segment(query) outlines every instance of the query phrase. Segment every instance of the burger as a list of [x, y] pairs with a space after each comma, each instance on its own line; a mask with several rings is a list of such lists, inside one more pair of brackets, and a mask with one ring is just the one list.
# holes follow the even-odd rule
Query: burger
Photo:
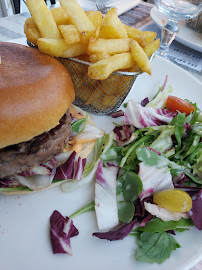
[[[74, 100], [75, 96], [73, 84], [70, 75], [62, 64], [54, 58], [41, 53], [37, 50], [25, 46], [3, 42], [0, 45], [0, 54], [1, 58], [0, 71], [0, 176], [0, 186], [3, 190], [7, 190], [14, 194], [19, 191], [25, 193], [29, 192], [28, 188], [37, 191], [51, 186], [55, 173], [55, 168], [65, 162], [68, 156], [67, 145], [72, 133], [71, 128], [72, 115], [70, 115], [70, 107], [72, 112], [81, 116], [85, 116], [85, 112], [71, 105]], [[82, 154], [83, 156], [87, 156], [94, 146], [94, 141], [89, 142], [85, 141]], [[57, 157], [64, 153], [66, 157], [58, 162]], [[93, 120], [90, 118], [92, 125]]]

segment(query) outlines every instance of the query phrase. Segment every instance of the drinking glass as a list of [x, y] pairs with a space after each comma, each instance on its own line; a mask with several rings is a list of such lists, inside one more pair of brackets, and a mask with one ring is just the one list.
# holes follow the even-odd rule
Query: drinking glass
[[199, 14], [202, 9], [202, 5], [196, 5], [192, 3], [188, 0], [154, 0], [156, 6], [160, 12], [164, 13], [168, 17], [168, 21], [166, 25], [162, 28], [161, 35], [161, 42], [160, 47], [158, 53], [162, 56], [166, 58], [167, 58], [170, 44], [171, 44], [175, 37], [178, 32], [178, 21], [180, 20], [191, 19]]

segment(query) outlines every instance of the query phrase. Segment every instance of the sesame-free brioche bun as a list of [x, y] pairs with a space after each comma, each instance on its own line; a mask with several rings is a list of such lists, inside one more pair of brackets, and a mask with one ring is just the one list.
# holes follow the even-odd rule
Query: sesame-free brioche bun
[[3, 42], [0, 42], [0, 54], [1, 58], [0, 71], [0, 149], [10, 145], [18, 144], [22, 142], [28, 141], [34, 137], [52, 129], [59, 124], [59, 121], [74, 100], [75, 96], [73, 85], [71, 78], [64, 66], [58, 61], [51, 57], [41, 53], [37, 50], [21, 45]]

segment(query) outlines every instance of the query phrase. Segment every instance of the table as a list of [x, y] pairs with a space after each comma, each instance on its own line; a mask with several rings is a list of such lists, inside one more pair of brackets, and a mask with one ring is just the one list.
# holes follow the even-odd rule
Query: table
[[[160, 30], [153, 22], [150, 16], [150, 11], [153, 6], [152, 4], [141, 2], [138, 6], [129, 11], [124, 14], [123, 13], [120, 17], [123, 22], [135, 27], [139, 28], [143, 28], [145, 30], [149, 30], [156, 31], [159, 36]], [[19, 14], [13, 16], [5, 17], [0, 19], [0, 41], [10, 41], [13, 39], [24, 39], [25, 37], [24, 31], [23, 28], [25, 20], [31, 15], [27, 12]], [[195, 77], [202, 82], [202, 72], [196, 72], [192, 70], [182, 66], [182, 68], [186, 69], [189, 72]], [[201, 270], [202, 268], [202, 260], [201, 262], [191, 269], [192, 270]]]

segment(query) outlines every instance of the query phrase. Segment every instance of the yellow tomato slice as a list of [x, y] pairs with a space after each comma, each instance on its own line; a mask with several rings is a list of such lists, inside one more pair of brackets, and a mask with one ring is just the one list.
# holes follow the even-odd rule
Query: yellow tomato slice
[[179, 212], [185, 212], [189, 211], [192, 207], [192, 200], [188, 193], [181, 190], [175, 189], [171, 189], [173, 190], [166, 190], [156, 193], [153, 197], [153, 201], [159, 206], [172, 211]]

